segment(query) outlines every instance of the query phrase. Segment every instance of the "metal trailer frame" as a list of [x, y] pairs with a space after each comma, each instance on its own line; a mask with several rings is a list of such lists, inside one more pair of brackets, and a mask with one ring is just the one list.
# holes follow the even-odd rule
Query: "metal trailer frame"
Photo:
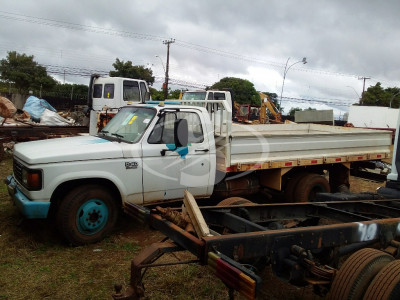
[[19, 126], [0, 126], [0, 137], [3, 137], [19, 141], [38, 139], [46, 139], [50, 137], [61, 137], [66, 135], [71, 136], [89, 132], [89, 128], [86, 126], [58, 126], [36, 125], [23, 125]]
[[[196, 263], [209, 266], [231, 291], [238, 290], [249, 299], [255, 298], [262, 279], [256, 274], [256, 267], [270, 264], [275, 275], [297, 286], [311, 284], [322, 294], [328, 291], [337, 270], [339, 258], [344, 255], [366, 247], [372, 247], [381, 249], [395, 257], [399, 256], [400, 242], [400, 200], [358, 200], [356, 201], [334, 201], [307, 203], [260, 204], [200, 207], [201, 212], [213, 235], [200, 238], [168, 221], [155, 209], [151, 210], [132, 204], [127, 205], [126, 212], [135, 217], [141, 215], [143, 220], [149, 221], [151, 227], [161, 232], [172, 241], [156, 243], [144, 250], [132, 261], [130, 285], [126, 291], [122, 293], [122, 286], [116, 286], [116, 292], [113, 296], [114, 299], [140, 299], [144, 296], [143, 275], [142, 271], [150, 267], [166, 265], [153, 263], [165, 253], [187, 250], [196, 256], [197, 260], [177, 263]], [[223, 235], [216, 234], [217, 229], [225, 231]], [[170, 209], [176, 211], [181, 209]]]

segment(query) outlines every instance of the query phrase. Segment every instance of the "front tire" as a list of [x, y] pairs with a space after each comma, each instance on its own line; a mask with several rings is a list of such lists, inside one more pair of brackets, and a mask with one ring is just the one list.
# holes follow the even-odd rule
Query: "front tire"
[[108, 190], [100, 186], [92, 184], [78, 187], [74, 189], [65, 196], [59, 207], [57, 215], [57, 223], [60, 231], [68, 242], [75, 246], [89, 244], [101, 241], [105, 237], [112, 231], [116, 223], [118, 215], [118, 211], [116, 203]]

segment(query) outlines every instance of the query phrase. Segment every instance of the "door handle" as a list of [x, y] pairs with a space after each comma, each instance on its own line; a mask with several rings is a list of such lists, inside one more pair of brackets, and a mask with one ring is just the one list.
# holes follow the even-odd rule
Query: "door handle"
[[195, 152], [207, 152], [210, 150], [208, 149], [195, 149]]

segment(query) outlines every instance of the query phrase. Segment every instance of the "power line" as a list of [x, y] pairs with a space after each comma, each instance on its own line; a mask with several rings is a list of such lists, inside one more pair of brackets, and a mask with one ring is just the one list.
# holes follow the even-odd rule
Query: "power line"
[[287, 97], [283, 97], [284, 100], [295, 101], [293, 102], [309, 103], [313, 103], [327, 104], [339, 106], [350, 106], [355, 103], [358, 102], [350, 99], [329, 99], [325, 98], [315, 99], [305, 98]]
[[163, 39], [162, 37], [146, 34], [136, 33], [111, 29], [107, 29], [99, 27], [84, 25], [79, 24], [49, 19], [31, 16], [13, 13], [8, 12], [4, 11], [0, 11], [0, 17], [8, 19], [26, 22], [44, 25], [49, 26], [83, 31], [113, 35], [125, 37], [158, 41], [162, 41]]
[[[105, 34], [124, 37], [154, 41], [162, 41], [166, 39], [160, 36], [117, 30], [85, 25], [37, 17], [20, 14], [12, 13], [4, 11], [0, 11], [0, 17], [8, 19], [44, 25], [49, 26], [69, 29], [74, 30], [78, 30], [96, 33]], [[180, 40], [176, 40], [176, 44], [182, 47], [194, 50], [213, 54], [237, 60], [247, 61], [269, 66], [276, 69], [285, 67], [283, 63], [273, 62], [247, 56], [231, 52], [200, 45]], [[331, 76], [357, 77], [357, 75], [313, 69], [299, 68], [293, 68], [293, 70], [320, 74]]]

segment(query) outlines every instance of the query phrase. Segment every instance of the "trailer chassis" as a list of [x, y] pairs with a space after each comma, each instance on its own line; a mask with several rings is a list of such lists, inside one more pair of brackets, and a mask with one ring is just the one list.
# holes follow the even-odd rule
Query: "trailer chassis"
[[[345, 255], [367, 247], [379, 248], [395, 258], [399, 257], [400, 217], [400, 200], [360, 200], [356, 201], [334, 201], [307, 203], [260, 204], [239, 206], [218, 206], [200, 207], [201, 212], [213, 235], [200, 238], [170, 222], [156, 210], [150, 210], [130, 203], [126, 209], [129, 214], [135, 215], [142, 214], [144, 220], [149, 221], [151, 227], [161, 232], [171, 240], [153, 244], [132, 260], [130, 284], [124, 293], [121, 286], [116, 286], [116, 292], [112, 297], [117, 300], [142, 299], [144, 295], [142, 278], [147, 268], [171, 264], [154, 264], [162, 254], [186, 250], [195, 255], [197, 259], [178, 263], [196, 263], [209, 266], [231, 291], [237, 290], [249, 299], [254, 299], [261, 285], [261, 279], [257, 274], [257, 269], [270, 264], [275, 275], [296, 286], [313, 285], [316, 292], [326, 294], [337, 271], [339, 259]], [[181, 209], [171, 209], [179, 212]]]

